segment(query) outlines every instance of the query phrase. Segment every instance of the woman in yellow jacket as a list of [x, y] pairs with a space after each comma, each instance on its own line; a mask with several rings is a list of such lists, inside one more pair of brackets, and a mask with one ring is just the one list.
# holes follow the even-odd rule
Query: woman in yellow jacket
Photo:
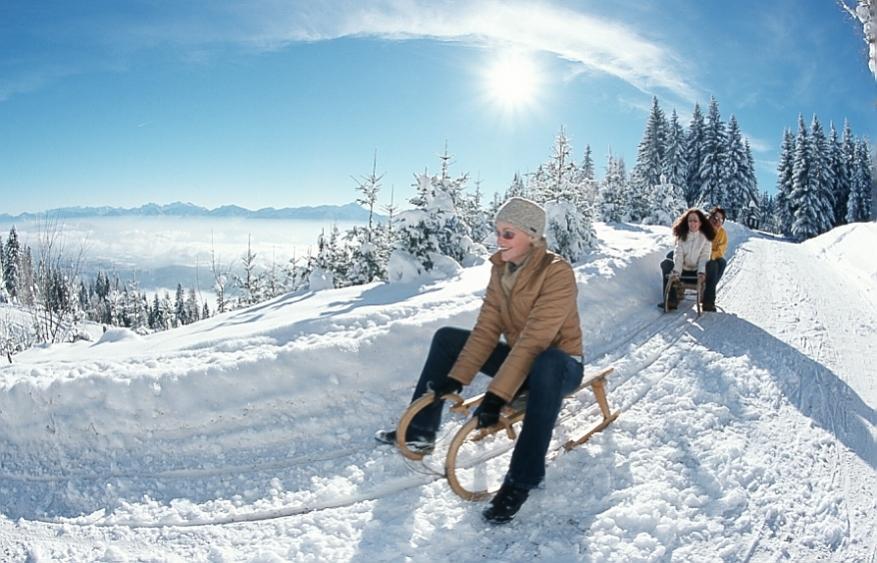
[[[444, 326], [434, 335], [428, 356], [412, 398], [416, 400], [430, 390], [435, 392], [437, 400], [417, 415], [410, 423], [406, 440], [409, 448], [430, 451], [441, 420], [443, 395], [458, 392], [480, 372], [493, 377], [483, 400], [475, 413], [479, 429], [497, 424], [501, 408], [525, 388], [528, 392], [525, 420], [503, 483], [483, 515], [491, 523], [505, 523], [512, 519], [527, 498], [530, 490], [540, 484], [545, 474], [545, 458], [563, 397], [579, 385], [583, 376], [581, 327], [577, 304], [577, 286], [571, 265], [560, 256], [547, 250], [544, 236], [545, 211], [534, 202], [516, 197], [508, 200], [499, 210], [495, 218], [498, 251], [490, 258], [493, 265], [481, 310], [472, 331]], [[395, 444], [395, 431], [379, 431], [375, 438], [382, 443]]]
[[706, 276], [702, 307], [704, 311], [715, 311], [716, 286], [725, 271], [726, 263], [724, 256], [728, 243], [727, 233], [723, 227], [726, 215], [725, 210], [720, 207], [715, 207], [710, 211], [708, 220], [715, 230], [715, 237], [712, 241], [710, 259], [706, 265]]

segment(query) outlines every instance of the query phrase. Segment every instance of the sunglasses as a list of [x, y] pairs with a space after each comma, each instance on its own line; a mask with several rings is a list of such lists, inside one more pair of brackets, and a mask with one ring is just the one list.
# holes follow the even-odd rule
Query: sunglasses
[[497, 231], [497, 236], [505, 240], [511, 240], [515, 238], [517, 232], [505, 229], [501, 231]]

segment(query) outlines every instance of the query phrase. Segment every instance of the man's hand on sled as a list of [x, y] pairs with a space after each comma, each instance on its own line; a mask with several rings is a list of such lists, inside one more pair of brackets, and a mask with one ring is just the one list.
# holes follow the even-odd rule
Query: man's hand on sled
[[437, 384], [430, 384], [430, 388], [435, 394], [435, 400], [436, 402], [440, 401], [442, 397], [450, 393], [459, 393], [462, 389], [463, 385], [458, 381], [449, 377]]
[[506, 401], [491, 392], [487, 391], [482, 401], [475, 411], [474, 415], [478, 420], [477, 428], [487, 428], [496, 425], [499, 420], [499, 415], [501, 408], [505, 405]]

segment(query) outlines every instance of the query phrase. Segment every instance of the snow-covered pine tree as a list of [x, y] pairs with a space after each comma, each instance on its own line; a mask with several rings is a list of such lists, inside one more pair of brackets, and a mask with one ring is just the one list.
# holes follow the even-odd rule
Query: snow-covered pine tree
[[[455, 183], [446, 181], [450, 178], [445, 168], [441, 176], [429, 182], [430, 190], [426, 192], [424, 206], [400, 214], [397, 221], [396, 238], [388, 263], [388, 281], [408, 281], [424, 274], [446, 276], [458, 271], [459, 267], [473, 264], [485, 251], [484, 247], [473, 242], [470, 236], [470, 229], [460, 218], [449, 188]], [[425, 171], [423, 175], [416, 175], [418, 185], [423, 185], [428, 176]], [[464, 175], [459, 178], [465, 181], [469, 175]]]
[[745, 156], [744, 167], [742, 171], [744, 180], [743, 188], [745, 193], [748, 197], [751, 207], [753, 204], [758, 208], [760, 204], [760, 198], [755, 168], [755, 161], [753, 157], [752, 150], [748, 139], [744, 139], [744, 150]]
[[607, 159], [606, 169], [601, 188], [598, 207], [601, 220], [608, 222], [620, 222], [627, 221], [629, 217], [629, 205], [627, 180], [623, 158], [614, 156], [610, 149]]
[[729, 220], [742, 220], [743, 211], [748, 208], [748, 198], [744, 195], [745, 173], [745, 154], [742, 136], [735, 115], [731, 114], [728, 121], [725, 152], [725, 183], [720, 193], [723, 199], [719, 200], [712, 200], [712, 204], [721, 206], [726, 209]]
[[836, 129], [832, 121], [830, 124], [830, 135], [828, 141], [828, 148], [830, 164], [833, 172], [832, 176], [834, 180], [832, 188], [834, 199], [834, 221], [833, 226], [842, 225], [846, 223], [846, 214], [850, 188], [850, 175], [843, 149]]
[[546, 211], [546, 238], [548, 247], [571, 262], [579, 261], [593, 245], [596, 237], [592, 224], [594, 211], [593, 203], [584, 199], [584, 189], [577, 181], [582, 178], [572, 158], [572, 148], [562, 126], [553, 144], [551, 157], [542, 167], [547, 177], [539, 191], [534, 193], [537, 202], [542, 204]]
[[572, 157], [572, 148], [562, 126], [560, 131], [555, 138], [550, 159], [542, 167], [545, 173], [545, 181], [539, 186], [540, 190], [533, 194], [538, 202], [556, 201], [568, 198], [572, 191], [571, 187], [577, 174], [576, 166]]
[[675, 107], [672, 112], [666, 133], [666, 142], [663, 163], [663, 174], [666, 182], [681, 191], [685, 204], [683, 209], [687, 209], [687, 198], [685, 194], [686, 188], [688, 165], [686, 150], [686, 139], [684, 130], [679, 122]]
[[194, 288], [189, 288], [187, 293], [185, 302], [186, 316], [189, 325], [190, 324], [196, 322], [201, 319], [200, 310], [195, 290]]
[[843, 188], [847, 202], [845, 206], [839, 210], [843, 217], [846, 224], [849, 207], [849, 199], [855, 183], [854, 176], [856, 167], [857, 151], [857, 143], [850, 126], [848, 120], [845, 119], [842, 144], [841, 145], [841, 156], [846, 168], [846, 184]]
[[172, 322], [174, 327], [182, 326], [188, 324], [187, 310], [185, 306], [185, 299], [182, 287], [178, 282], [176, 290], [174, 304], [174, 314]]
[[8, 235], [5, 248], [2, 249], [4, 254], [3, 265], [3, 277], [7, 293], [12, 301], [16, 301], [19, 293], [20, 285], [21, 250], [15, 226], [12, 226]]
[[693, 207], [700, 199], [701, 182], [699, 173], [703, 157], [705, 128], [704, 117], [698, 103], [695, 103], [685, 142], [685, 152], [688, 168], [685, 187], [685, 195], [688, 208]]
[[649, 214], [643, 221], [644, 224], [661, 225], [672, 225], [676, 218], [680, 216], [687, 208], [682, 187], [671, 184], [663, 174], [659, 184], [653, 187], [650, 193]]
[[848, 223], [869, 221], [871, 217], [871, 198], [872, 170], [869, 147], [865, 139], [860, 139], [856, 145], [853, 168], [852, 181], [846, 218]]
[[798, 241], [802, 241], [820, 234], [823, 220], [823, 203], [819, 187], [819, 181], [811, 178], [819, 176], [819, 171], [813, 169], [813, 164], [819, 162], [813, 160], [814, 149], [812, 141], [804, 125], [803, 117], [799, 114], [799, 126], [795, 144], [795, 152], [793, 168], [793, 185], [790, 198], [792, 213], [791, 236]]
[[660, 185], [664, 166], [664, 156], [666, 149], [666, 137], [665, 124], [666, 120], [656, 97], [653, 97], [651, 108], [643, 136], [638, 148], [637, 160], [632, 172], [630, 183], [630, 220], [637, 222], [641, 221], [650, 216], [649, 206], [652, 201], [652, 191], [655, 186]]
[[578, 187], [577, 205], [583, 206], [585, 205], [590, 206], [592, 220], [596, 220], [598, 200], [599, 200], [600, 184], [595, 178], [594, 165], [590, 146], [586, 145], [582, 162], [578, 169], [578, 175], [576, 179], [576, 184]]
[[348, 278], [351, 284], [356, 285], [365, 284], [377, 280], [383, 280], [386, 276], [386, 262], [387, 256], [383, 242], [380, 236], [381, 232], [374, 224], [374, 209], [381, 186], [380, 182], [383, 177], [376, 174], [376, 150], [375, 152], [372, 173], [361, 180], [353, 179], [357, 184], [357, 189], [362, 196], [356, 201], [367, 208], [369, 212], [368, 225], [364, 228], [355, 229], [347, 234], [353, 241], [351, 251], [351, 260]]
[[711, 98], [705, 125], [702, 149], [702, 157], [699, 170], [700, 192], [695, 205], [700, 207], [709, 208], [727, 200], [725, 193], [727, 150], [727, 137], [724, 123], [721, 120], [717, 99]]
[[834, 185], [835, 181], [834, 172], [831, 161], [831, 157], [824, 131], [816, 114], [814, 114], [811, 122], [810, 141], [808, 152], [811, 173], [808, 180], [812, 183], [812, 190], [817, 194], [820, 207], [819, 216], [818, 235], [826, 232], [834, 226]]
[[201, 318], [204, 319], [208, 319], [211, 315], [209, 307], [207, 302], [205, 301], [204, 301], [202, 310], [201, 314]]
[[795, 140], [790, 130], [785, 129], [780, 151], [777, 169], [777, 194], [774, 200], [774, 212], [772, 221], [775, 226], [775, 232], [780, 233], [786, 236], [791, 236], [791, 227], [793, 216], [791, 194], [793, 189], [794, 165], [796, 149]]
[[769, 232], [778, 233], [779, 231], [775, 219], [774, 200], [766, 190], [761, 195], [759, 205], [760, 211], [760, 215], [762, 218], [761, 229]]
[[483, 193], [481, 187], [481, 181], [480, 178], [475, 181], [475, 192], [470, 195], [463, 193], [458, 210], [464, 223], [470, 227], [471, 233], [471, 238], [476, 242], [481, 243], [490, 236], [493, 230], [492, 224], [484, 210], [483, 205]]
[[448, 152], [447, 142], [445, 142], [444, 152], [439, 157], [441, 161], [440, 169], [440, 174], [432, 179], [432, 187], [433, 193], [438, 189], [449, 195], [454, 206], [459, 210], [465, 188], [469, 178], [468, 173], [464, 173], [455, 179], [450, 176], [450, 167], [453, 163], [452, 156]]
[[[528, 198], [527, 191], [523, 180], [519, 172], [516, 171], [511, 184], [507, 190], [505, 196], [504, 201], [513, 197], [519, 197]], [[494, 216], [496, 211], [498, 211], [498, 207], [494, 211]]]

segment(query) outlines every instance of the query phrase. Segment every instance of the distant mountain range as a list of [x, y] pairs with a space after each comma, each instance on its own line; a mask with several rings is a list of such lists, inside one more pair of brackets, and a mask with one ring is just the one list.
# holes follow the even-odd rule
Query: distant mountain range
[[[0, 221], [6, 222], [38, 220], [46, 217], [62, 219], [104, 217], [141, 216], [150, 217], [154, 216], [221, 217], [276, 219], [297, 219], [351, 221], [368, 221], [368, 211], [357, 204], [309, 206], [290, 208], [263, 208], [255, 211], [234, 205], [226, 205], [213, 209], [209, 209], [189, 203], [175, 202], [164, 205], [149, 203], [136, 208], [100, 207], [71, 207], [59, 208], [37, 213], [22, 213], [18, 215], [0, 214]], [[376, 220], [384, 217], [375, 213]]]

